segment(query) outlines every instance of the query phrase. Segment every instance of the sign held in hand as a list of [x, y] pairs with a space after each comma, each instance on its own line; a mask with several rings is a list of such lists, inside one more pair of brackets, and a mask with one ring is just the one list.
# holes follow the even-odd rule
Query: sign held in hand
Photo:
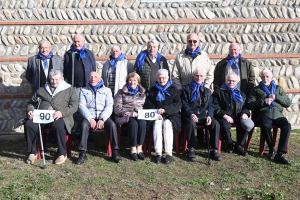
[[157, 109], [140, 109], [142, 110], [138, 110], [138, 119], [149, 120], [157, 120], [158, 118], [158, 116]]
[[36, 123], [45, 124], [52, 123], [54, 120], [53, 115], [54, 117], [55, 110], [34, 110], [33, 113], [33, 122]]

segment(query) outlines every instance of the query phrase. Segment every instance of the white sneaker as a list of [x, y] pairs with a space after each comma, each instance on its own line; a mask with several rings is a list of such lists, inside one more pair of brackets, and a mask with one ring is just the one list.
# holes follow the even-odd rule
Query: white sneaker
[[61, 155], [55, 160], [55, 164], [59, 165], [64, 163], [66, 161], [67, 157], [66, 155], [64, 156], [65, 155]]

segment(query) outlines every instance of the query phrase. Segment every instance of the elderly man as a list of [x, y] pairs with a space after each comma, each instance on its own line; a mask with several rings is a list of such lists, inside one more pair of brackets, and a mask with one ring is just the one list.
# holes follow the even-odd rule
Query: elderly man
[[56, 110], [53, 117], [55, 121], [50, 124], [45, 125], [45, 127], [50, 127], [57, 137], [58, 145], [58, 157], [55, 161], [55, 164], [63, 164], [67, 158], [66, 151], [66, 129], [69, 134], [74, 123], [73, 118], [73, 114], [77, 111], [78, 107], [78, 98], [75, 90], [71, 86], [63, 80], [63, 75], [61, 71], [53, 69], [49, 71], [49, 76], [50, 84], [46, 82], [45, 86], [37, 90], [37, 91], [29, 102], [27, 108], [29, 121], [28, 119], [25, 123], [25, 135], [27, 143], [27, 148], [29, 155], [27, 162], [33, 164], [37, 157], [36, 152], [36, 136], [38, 133], [38, 124], [33, 123], [33, 109], [37, 106], [39, 97], [41, 99], [40, 108], [38, 109], [45, 110]]
[[169, 69], [167, 61], [165, 57], [161, 55], [158, 51], [158, 46], [159, 44], [157, 40], [153, 39], [152, 39], [147, 42], [147, 50], [145, 50], [139, 53], [137, 57], [135, 62], [133, 71], [134, 71], [140, 75], [141, 79], [141, 84], [146, 90], [147, 93], [154, 84], [155, 84], [156, 80], [156, 74], [159, 69], [165, 69], [169, 71]]
[[220, 161], [221, 159], [220, 155], [218, 152], [218, 144], [220, 128], [219, 123], [213, 118], [214, 110], [212, 102], [211, 91], [204, 86], [204, 81], [206, 77], [206, 72], [205, 68], [197, 67], [193, 73], [193, 79], [189, 84], [184, 86], [182, 90], [181, 96], [182, 104], [182, 121], [186, 128], [186, 137], [188, 142], [188, 146], [187, 155], [188, 161], [196, 162], [195, 149], [196, 143], [195, 134], [196, 124], [205, 125], [209, 129], [210, 135], [210, 145], [211, 147], [210, 154], [213, 160]]
[[[216, 119], [220, 124], [221, 130], [226, 134], [226, 138], [228, 142], [228, 152], [231, 153], [234, 151], [236, 153], [243, 156], [247, 156], [248, 155], [246, 151], [244, 151], [243, 147], [249, 132], [253, 129], [254, 125], [253, 121], [249, 118], [251, 113], [246, 108], [245, 102], [246, 96], [245, 94], [237, 89], [237, 83], [239, 82], [239, 78], [237, 74], [233, 73], [227, 75], [225, 81], [220, 88], [214, 91], [213, 96], [213, 100], [215, 109], [214, 111], [214, 115]], [[230, 130], [233, 123], [238, 124], [242, 127], [237, 129], [237, 141], [233, 151], [233, 143]]]
[[46, 82], [49, 82], [48, 75], [50, 70], [53, 69], [58, 69], [62, 71], [63, 71], [63, 65], [62, 58], [59, 56], [55, 55], [54, 56], [52, 51], [51, 50], [51, 45], [49, 41], [45, 40], [41, 40], [39, 43], [39, 51], [37, 55], [30, 57], [29, 56], [26, 72], [26, 79], [31, 83], [32, 87], [32, 94], [34, 94], [38, 89], [46, 84]]
[[79, 100], [79, 111], [83, 117], [82, 126], [82, 131], [80, 143], [78, 147], [80, 153], [79, 157], [76, 162], [77, 165], [83, 164], [86, 158], [87, 142], [88, 137], [90, 128], [94, 130], [104, 128], [108, 131], [113, 151], [113, 159], [117, 164], [123, 160], [118, 153], [118, 142], [116, 126], [110, 117], [112, 113], [113, 109], [113, 99], [112, 94], [110, 89], [104, 86], [100, 76], [97, 72], [91, 72], [90, 77], [90, 82], [88, 86], [81, 89]]
[[187, 36], [187, 45], [186, 49], [180, 52], [177, 56], [175, 60], [171, 74], [171, 79], [176, 87], [180, 90], [182, 90], [182, 87], [189, 84], [193, 80], [193, 76], [192, 74], [197, 67], [201, 66], [206, 69], [207, 75], [206, 73], [205, 87], [209, 88], [211, 84], [213, 81], [213, 69], [214, 69], [208, 56], [204, 51], [202, 51], [199, 45], [199, 38], [197, 34], [193, 33]]
[[[272, 72], [268, 69], [264, 69], [260, 75], [262, 81], [255, 87], [251, 90], [246, 104], [248, 109], [252, 110], [255, 114], [260, 125], [261, 130], [264, 135], [264, 137], [269, 148], [269, 153], [268, 157], [272, 159], [276, 162], [284, 164], [289, 164], [289, 161], [283, 156], [287, 151], [287, 144], [290, 136], [291, 126], [286, 117], [282, 114], [283, 108], [288, 108], [291, 104], [291, 102], [287, 95], [284, 92], [283, 88], [275, 84]], [[275, 156], [275, 150], [273, 146], [271, 129], [273, 124], [280, 128], [280, 137], [277, 150], [277, 154]]]
[[119, 46], [114, 46], [111, 48], [110, 57], [109, 55], [110, 60], [105, 62], [103, 66], [102, 73], [102, 78], [105, 86], [109, 87], [111, 90], [113, 95], [117, 95], [116, 94], [120, 88], [121, 90], [126, 83], [126, 79], [127, 75], [133, 71], [133, 64], [127, 60], [125, 56], [121, 51]]
[[240, 51], [240, 46], [236, 43], [232, 43], [229, 47], [229, 52], [228, 56], [219, 62], [218, 63], [214, 71], [214, 79], [213, 83], [214, 87], [214, 90], [220, 88], [225, 81], [227, 74], [232, 72], [236, 73], [239, 77], [240, 80], [237, 85], [237, 88], [241, 91], [247, 95], [249, 94], [250, 90], [254, 87], [255, 83], [255, 76], [251, 62], [241, 56]]

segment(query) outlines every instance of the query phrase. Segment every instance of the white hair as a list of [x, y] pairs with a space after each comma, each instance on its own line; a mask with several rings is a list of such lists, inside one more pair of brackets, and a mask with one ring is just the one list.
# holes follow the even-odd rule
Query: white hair
[[50, 46], [48, 47], [51, 47], [51, 45], [49, 41], [44, 39], [40, 40], [38, 44], [39, 48], [40, 48], [41, 45], [45, 43], [46, 43]]
[[193, 71], [193, 75], [195, 75], [197, 71], [201, 71], [205, 73], [205, 76], [207, 72], [205, 68], [200, 66], [198, 67]]
[[260, 74], [261, 77], [264, 73], [269, 72], [273, 77], [273, 75], [272, 71], [268, 68], [266, 68], [262, 70]]
[[233, 45], [237, 45], [241, 51], [241, 48], [239, 44], [237, 43], [231, 43], [229, 47], [229, 51], [230, 49]]
[[168, 76], [168, 70], [164, 69], [159, 69], [156, 74], [156, 77], [160, 76], [158, 75], [163, 75]]
[[226, 76], [225, 80], [226, 80], [231, 76], [237, 77], [236, 78], [238, 83], [240, 80], [240, 78], [236, 73], [232, 72], [230, 74], [229, 72]]
[[61, 70], [57, 69], [51, 69], [49, 72], [49, 76], [50, 80], [53, 76], [58, 75], [60, 75], [60, 77], [63, 77], [63, 72]]
[[147, 46], [149, 43], [155, 43], [153, 44], [159, 45], [159, 42], [155, 39], [151, 39], [147, 42]]
[[111, 47], [111, 51], [115, 48], [119, 48], [121, 51], [121, 48], [119, 46], [115, 45]]

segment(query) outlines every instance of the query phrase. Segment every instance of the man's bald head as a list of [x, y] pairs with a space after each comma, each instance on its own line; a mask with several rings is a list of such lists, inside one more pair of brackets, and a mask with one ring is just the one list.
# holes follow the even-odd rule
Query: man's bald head
[[100, 73], [93, 71], [95, 72], [91, 72], [90, 77], [90, 84], [91, 86], [95, 86], [100, 82], [101, 78], [99, 74]]

